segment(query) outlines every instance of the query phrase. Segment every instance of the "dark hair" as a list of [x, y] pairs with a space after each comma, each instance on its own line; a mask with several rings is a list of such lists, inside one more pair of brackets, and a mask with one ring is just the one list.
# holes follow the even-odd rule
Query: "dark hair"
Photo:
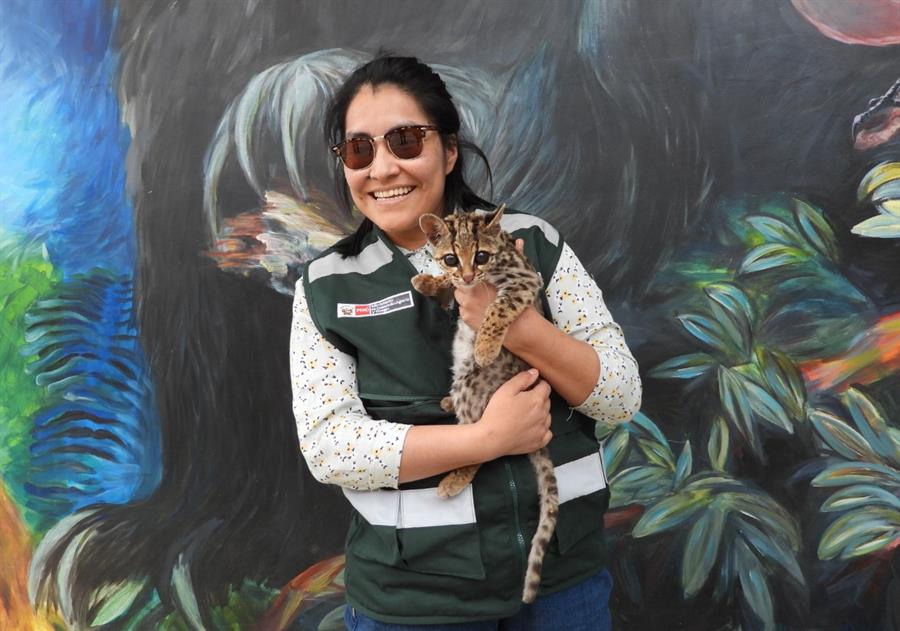
[[[474, 152], [485, 163], [491, 188], [493, 187], [490, 167], [486, 156], [479, 147], [459, 137], [460, 117], [442, 78], [428, 66], [414, 57], [381, 55], [353, 71], [333, 96], [325, 114], [324, 133], [329, 147], [344, 140], [346, 115], [350, 103], [362, 87], [368, 85], [375, 87], [386, 84], [395, 85], [415, 99], [433, 124], [437, 126], [443, 144], [456, 143], [458, 155], [454, 168], [446, 177], [444, 193], [444, 211], [460, 209], [466, 211], [477, 207], [494, 208], [493, 204], [478, 196], [464, 180], [464, 150]], [[359, 253], [363, 239], [372, 229], [373, 223], [366, 217], [354, 234], [336, 245], [335, 249], [345, 257]], [[351, 214], [352, 202], [340, 161], [336, 159], [334, 173], [337, 196], [347, 213]]]

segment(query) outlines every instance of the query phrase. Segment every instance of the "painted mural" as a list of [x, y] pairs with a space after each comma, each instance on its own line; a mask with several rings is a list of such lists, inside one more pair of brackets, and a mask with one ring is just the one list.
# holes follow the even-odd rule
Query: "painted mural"
[[355, 227], [358, 218], [338, 211], [321, 124], [325, 101], [348, 71], [380, 50], [417, 55], [442, 73], [462, 113], [465, 135], [486, 150], [494, 178], [472, 165], [471, 179], [486, 197], [553, 221], [595, 276], [642, 367], [644, 406], [632, 423], [614, 430], [597, 426], [611, 477], [612, 502], [606, 526], [616, 587], [611, 606], [619, 629], [900, 629], [900, 7], [895, 0], [534, 0], [482, 2], [239, 0], [1, 0], [0, 19], [0, 629], [251, 629], [321, 631], [342, 628], [342, 545], [350, 508], [337, 490], [315, 483], [299, 455], [290, 400], [288, 341], [293, 285], [306, 261]]

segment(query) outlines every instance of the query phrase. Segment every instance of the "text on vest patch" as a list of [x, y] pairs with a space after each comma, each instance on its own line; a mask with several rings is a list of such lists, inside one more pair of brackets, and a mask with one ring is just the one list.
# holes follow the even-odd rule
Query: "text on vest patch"
[[340, 303], [337, 304], [337, 318], [350, 318], [380, 316], [396, 311], [414, 307], [411, 291], [408, 291], [393, 295], [371, 303], [366, 304]]

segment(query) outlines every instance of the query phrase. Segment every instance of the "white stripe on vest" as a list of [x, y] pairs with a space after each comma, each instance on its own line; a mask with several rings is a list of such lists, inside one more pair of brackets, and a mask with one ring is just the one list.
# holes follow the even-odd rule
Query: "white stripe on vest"
[[360, 251], [359, 256], [342, 258], [341, 254], [334, 252], [309, 264], [308, 269], [309, 282], [311, 283], [320, 278], [336, 274], [345, 274], [350, 273], [369, 274], [392, 261], [393, 253], [380, 239]]
[[[376, 526], [390, 526], [398, 528], [410, 528], [468, 524], [476, 522], [473, 490], [470, 483], [457, 497], [446, 499], [438, 498], [435, 488], [402, 490], [387, 490], [359, 491], [343, 488], [344, 495], [369, 524]], [[607, 481], [600, 452], [596, 452], [555, 468], [559, 491], [559, 503], [563, 503], [606, 488]]]

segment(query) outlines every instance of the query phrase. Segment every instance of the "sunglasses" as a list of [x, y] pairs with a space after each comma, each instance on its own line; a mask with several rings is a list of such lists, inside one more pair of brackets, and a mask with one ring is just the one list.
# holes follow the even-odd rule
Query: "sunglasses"
[[383, 138], [390, 152], [398, 159], [412, 159], [420, 156], [423, 150], [425, 138], [428, 130], [438, 130], [438, 127], [431, 125], [412, 125], [395, 128], [380, 136], [374, 137], [357, 137], [349, 138], [330, 148], [337, 155], [348, 169], [355, 170], [366, 168], [372, 164], [375, 154], [375, 141]]

